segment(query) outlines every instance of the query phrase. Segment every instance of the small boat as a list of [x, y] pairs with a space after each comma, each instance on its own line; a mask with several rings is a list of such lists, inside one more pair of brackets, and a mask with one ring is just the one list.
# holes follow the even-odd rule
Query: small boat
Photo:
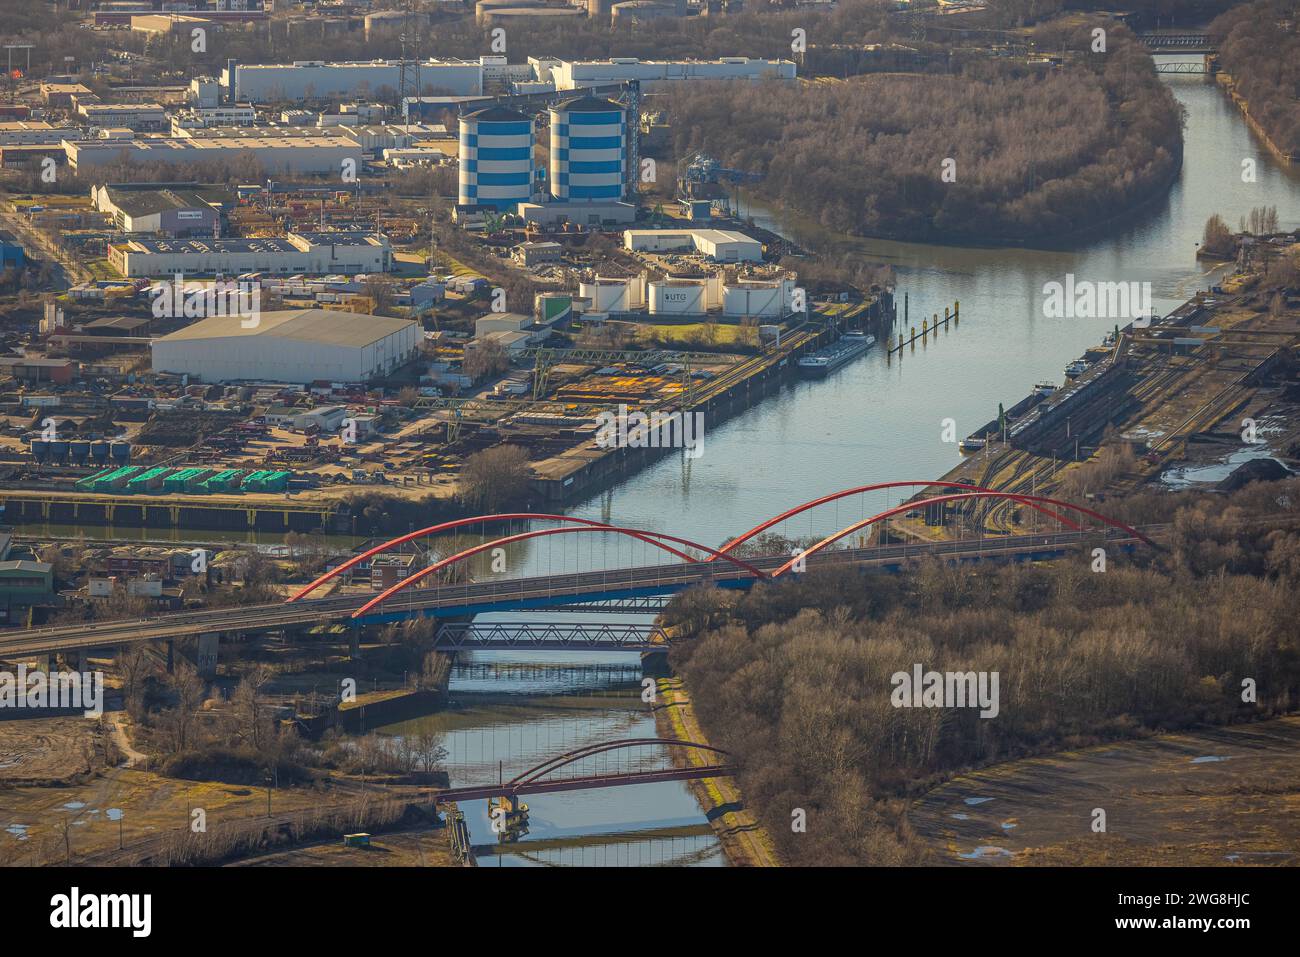
[[986, 444], [986, 439], [972, 436], [962, 440], [959, 446], [959, 451], [967, 453], [972, 453], [980, 451], [984, 449]]
[[1050, 396], [1059, 388], [1053, 383], [1048, 381], [1044, 381], [1035, 384], [1032, 391], [1039, 396]]

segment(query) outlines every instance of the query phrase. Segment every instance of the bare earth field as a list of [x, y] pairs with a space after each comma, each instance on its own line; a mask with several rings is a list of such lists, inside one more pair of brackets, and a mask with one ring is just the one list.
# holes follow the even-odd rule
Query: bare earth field
[[[1234, 866], [1300, 864], [1300, 716], [1269, 721], [1159, 737], [1004, 763], [954, 778], [924, 795], [913, 806], [908, 816], [919, 838], [931, 848], [936, 862], [945, 864]], [[1092, 831], [1095, 808], [1106, 811], [1105, 833]]]
[[328, 866], [359, 867], [455, 867], [446, 830], [423, 829], [373, 835], [369, 847], [345, 847], [341, 839], [311, 844], [258, 856], [234, 863], [229, 866], [278, 867]]
[[[0, 721], [0, 787], [18, 782], [40, 781], [59, 782], [88, 769], [88, 752], [96, 736], [96, 722], [92, 719], [72, 717], [51, 717], [47, 718], [26, 718]], [[0, 792], [0, 808], [4, 805], [3, 792]]]

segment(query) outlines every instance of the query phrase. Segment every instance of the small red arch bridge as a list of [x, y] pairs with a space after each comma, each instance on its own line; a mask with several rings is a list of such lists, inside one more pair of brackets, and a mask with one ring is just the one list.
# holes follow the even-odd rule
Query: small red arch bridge
[[[711, 745], [668, 738], [642, 738], [610, 741], [590, 745], [555, 756], [505, 782], [491, 785], [474, 785], [440, 790], [434, 795], [435, 803], [505, 797], [514, 798], [525, 795], [729, 776], [737, 772], [739, 766], [728, 762], [728, 753]], [[690, 755], [708, 755], [709, 761], [703, 764], [690, 764]], [[674, 755], [685, 755], [684, 766], [675, 766]]]
[[[362, 552], [302, 587], [285, 604], [320, 605], [341, 599], [310, 599], [315, 590], [373, 556], [422, 538], [448, 534], [467, 527], [544, 520], [556, 526], [511, 533], [467, 547], [437, 559], [364, 602], [354, 603], [346, 615], [358, 625], [395, 621], [419, 615], [454, 616], [592, 602], [630, 600], [651, 595], [666, 595], [700, 584], [746, 589], [757, 581], [778, 579], [811, 567], [840, 563], [894, 568], [927, 556], [959, 561], [999, 558], [1019, 559], [1056, 557], [1099, 535], [1118, 546], [1155, 545], [1149, 534], [1161, 534], [1163, 527], [1136, 529], [1087, 507], [1045, 496], [995, 490], [965, 483], [930, 480], [876, 483], [838, 491], [803, 503], [755, 526], [718, 548], [662, 532], [624, 527], [579, 517], [544, 513], [507, 513], [459, 519], [409, 533]], [[664, 552], [669, 562], [554, 575], [451, 582], [441, 580], [476, 556], [523, 542], [560, 536], [586, 538], [602, 535], [622, 536]], [[931, 509], [967, 511], [987, 501], [1010, 501], [1036, 513], [1048, 530], [1001, 536], [983, 536], [847, 548], [831, 546], [889, 519]], [[738, 558], [738, 547], [782, 522], [816, 508], [856, 495], [905, 487], [942, 491], [914, 498], [851, 523], [794, 555]], [[458, 633], [466, 645], [475, 644], [473, 631]]]

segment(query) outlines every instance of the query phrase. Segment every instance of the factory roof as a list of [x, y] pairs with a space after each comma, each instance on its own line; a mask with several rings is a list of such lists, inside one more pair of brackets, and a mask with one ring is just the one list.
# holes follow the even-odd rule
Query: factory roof
[[241, 316], [212, 316], [164, 337], [159, 341], [168, 342], [220, 338], [265, 336], [335, 346], [363, 347], [416, 324], [407, 320], [322, 309], [304, 309], [262, 312], [259, 322], [254, 328], [244, 328]]
[[220, 251], [229, 253], [248, 252], [292, 253], [303, 251], [286, 239], [267, 237], [249, 239], [241, 238], [219, 239], [194, 238], [186, 239], [135, 239], [124, 245], [132, 246], [144, 252], [158, 254], [203, 253]]
[[115, 207], [130, 216], [143, 216], [171, 210], [204, 208], [217, 204], [234, 202], [230, 191], [223, 187], [159, 186], [152, 188], [138, 188], [131, 185], [110, 184], [105, 186], [108, 198]]

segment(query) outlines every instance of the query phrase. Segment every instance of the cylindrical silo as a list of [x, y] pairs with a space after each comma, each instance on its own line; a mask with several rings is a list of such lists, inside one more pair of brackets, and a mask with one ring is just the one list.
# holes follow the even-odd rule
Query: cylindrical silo
[[699, 315], [705, 313], [705, 288], [703, 282], [688, 280], [663, 280], [650, 282], [650, 315]]
[[622, 199], [624, 190], [627, 134], [625, 110], [618, 104], [588, 94], [567, 101], [550, 110], [550, 190], [552, 198], [558, 201], [584, 200], [614, 202]]
[[487, 205], [513, 212], [517, 204], [531, 200], [533, 175], [533, 121], [524, 114], [504, 107], [493, 106], [462, 116], [460, 120], [460, 138], [459, 203], [463, 205]]

